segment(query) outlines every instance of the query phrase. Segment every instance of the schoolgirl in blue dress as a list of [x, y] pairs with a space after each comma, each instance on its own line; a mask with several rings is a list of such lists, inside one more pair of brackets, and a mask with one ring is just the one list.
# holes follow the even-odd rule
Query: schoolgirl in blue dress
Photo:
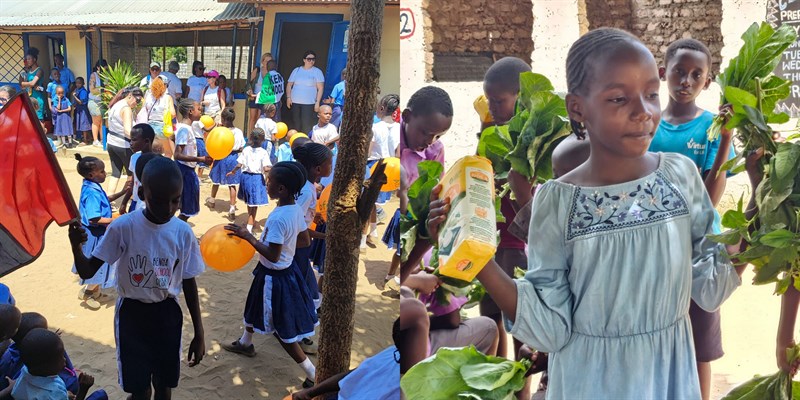
[[249, 145], [242, 150], [237, 159], [237, 165], [227, 175], [231, 178], [241, 169], [240, 184], [238, 198], [246, 203], [248, 210], [247, 230], [251, 232], [255, 224], [258, 207], [268, 205], [268, 201], [266, 181], [263, 174], [269, 172], [272, 165], [267, 150], [263, 149], [261, 145], [265, 139], [265, 134], [263, 130], [259, 128], [255, 128], [251, 133], [249, 139]]
[[315, 379], [315, 367], [301, 349], [299, 341], [313, 335], [318, 322], [311, 294], [303, 282], [304, 278], [294, 260], [295, 248], [309, 245], [310, 241], [304, 216], [304, 210], [295, 202], [307, 179], [305, 168], [297, 162], [280, 162], [271, 168], [267, 188], [269, 196], [279, 202], [267, 219], [266, 227], [259, 241], [242, 226], [230, 225], [224, 227], [234, 235], [248, 241], [257, 251], [260, 260], [253, 273], [254, 278], [247, 297], [244, 314], [245, 329], [241, 338], [223, 346], [225, 350], [249, 356], [255, 356], [255, 349], [252, 343], [253, 333], [272, 334], [277, 338], [284, 349], [304, 371], [307, 377], [302, 386], [306, 387], [313, 386]]
[[198, 121], [202, 114], [199, 102], [189, 99], [183, 99], [179, 102], [178, 111], [182, 117], [181, 122], [177, 124], [177, 130], [175, 136], [176, 149], [174, 154], [174, 158], [183, 176], [183, 188], [181, 196], [180, 219], [186, 221], [191, 217], [199, 214], [199, 179], [194, 167], [203, 161], [210, 163], [211, 157], [199, 155], [196, 139], [192, 131], [192, 124]]
[[[79, 153], [74, 156], [78, 160], [77, 171], [84, 178], [81, 190], [79, 210], [81, 217], [81, 223], [86, 230], [88, 239], [83, 245], [83, 253], [89, 257], [105, 233], [106, 228], [113, 220], [110, 202], [122, 197], [127, 191], [127, 185], [122, 191], [107, 197], [102, 185], [106, 178], [105, 166], [103, 161], [95, 157], [82, 157]], [[115, 274], [108, 264], [104, 264], [91, 279], [80, 279], [80, 285], [87, 285], [79, 292], [79, 299], [84, 300], [90, 309], [100, 309], [100, 301], [108, 300], [100, 292], [101, 287], [103, 289], [115, 286]], [[73, 274], [78, 272], [73, 265]]]
[[89, 97], [89, 93], [85, 86], [84, 77], [78, 77], [75, 81], [76, 87], [72, 94], [75, 111], [74, 115], [75, 133], [80, 132], [79, 139], [83, 141], [84, 144], [88, 145], [92, 144], [91, 135], [92, 119], [88, 107]]
[[[298, 197], [297, 204], [303, 209], [306, 226], [310, 229], [316, 214], [317, 192], [315, 183], [322, 177], [330, 176], [332, 169], [332, 153], [328, 147], [318, 143], [310, 142], [293, 149], [293, 157], [302, 164], [308, 173], [308, 178]], [[321, 295], [318, 283], [311, 267], [310, 261], [311, 245], [304, 247], [298, 247], [295, 256], [295, 260], [306, 278], [309, 291], [314, 295], [315, 306], [319, 307], [321, 300]], [[311, 239], [325, 239], [326, 234], [310, 230]]]
[[215, 205], [215, 201], [218, 190], [220, 186], [228, 186], [230, 197], [229, 217], [232, 221], [235, 217], [237, 193], [237, 188], [241, 179], [241, 172], [235, 171], [233, 175], [229, 176], [226, 174], [235, 169], [238, 163], [237, 160], [246, 144], [243, 133], [239, 128], [234, 127], [233, 123], [236, 116], [233, 108], [228, 108], [224, 109], [221, 113], [222, 124], [233, 132], [234, 138], [234, 145], [230, 154], [222, 160], [216, 160], [213, 164], [209, 175], [213, 183], [210, 197], [206, 199], [206, 204], [213, 209]]
[[72, 107], [72, 103], [65, 97], [63, 86], [58, 86], [56, 89], [56, 94], [52, 99], [52, 111], [54, 131], [55, 136], [58, 137], [62, 146], [67, 146], [72, 147], [72, 143], [71, 138], [74, 132], [73, 130], [71, 113]]

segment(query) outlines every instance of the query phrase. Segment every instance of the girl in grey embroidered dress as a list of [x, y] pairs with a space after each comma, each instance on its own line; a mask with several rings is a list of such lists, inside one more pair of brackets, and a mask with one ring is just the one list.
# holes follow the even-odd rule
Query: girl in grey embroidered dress
[[[705, 310], [716, 310], [740, 283], [740, 277], [729, 262], [725, 248], [704, 237], [713, 231], [713, 208], [696, 169], [690, 160], [680, 155], [646, 152], [660, 119], [659, 81], [654, 57], [636, 37], [616, 29], [604, 28], [589, 32], [572, 45], [567, 61], [568, 91], [566, 102], [572, 128], [580, 138], [591, 132], [591, 154], [588, 161], [557, 180], [545, 183], [536, 193], [529, 234], [529, 269], [524, 279], [512, 281], [491, 261], [477, 276], [509, 319], [509, 331], [514, 337], [540, 351], [550, 353], [547, 399], [700, 399], [700, 394], [688, 310], [691, 297]], [[431, 211], [431, 220], [441, 211]]]

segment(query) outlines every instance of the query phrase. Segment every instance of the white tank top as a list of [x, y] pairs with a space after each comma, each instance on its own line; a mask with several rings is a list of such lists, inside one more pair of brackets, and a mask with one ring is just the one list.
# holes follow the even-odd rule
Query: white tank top
[[130, 148], [130, 144], [129, 141], [124, 139], [125, 135], [123, 122], [121, 114], [123, 108], [130, 108], [124, 98], [118, 101], [109, 111], [108, 124], [108, 136], [107, 143], [117, 147]]
[[212, 115], [218, 113], [221, 109], [221, 105], [219, 99], [218, 93], [219, 87], [212, 88], [207, 86], [203, 100], [209, 104], [205, 108], [205, 115]]
[[165, 92], [158, 100], [154, 98], [150, 91], [148, 91], [146, 96], [145, 105], [145, 112], [148, 113], [148, 122], [154, 122], [163, 123], [163, 118], [168, 102], [166, 98], [169, 94]]

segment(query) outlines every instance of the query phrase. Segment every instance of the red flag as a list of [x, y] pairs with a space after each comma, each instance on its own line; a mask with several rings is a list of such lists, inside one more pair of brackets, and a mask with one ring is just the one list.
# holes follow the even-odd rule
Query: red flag
[[10, 100], [0, 111], [0, 277], [35, 260], [42, 252], [44, 245], [44, 235], [47, 227], [53, 220], [62, 226], [78, 218], [78, 211], [65, 179], [49, 143], [33, 109], [27, 93], [22, 92]]

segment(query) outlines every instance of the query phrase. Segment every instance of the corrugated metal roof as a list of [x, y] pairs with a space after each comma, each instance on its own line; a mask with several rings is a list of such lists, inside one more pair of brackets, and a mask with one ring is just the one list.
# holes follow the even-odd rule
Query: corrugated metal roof
[[241, 3], [221, 3], [214, 0], [124, 0], [120, 1], [86, 0], [65, 1], [61, 0], [32, 0], [26, 1], [0, 0], [0, 27], [51, 26], [59, 26], [148, 25], [205, 24], [229, 21], [241, 21], [257, 15], [257, 11], [252, 5]]
[[[326, 5], [335, 4], [337, 5], [342, 4], [349, 5], [351, 0], [217, 0], [221, 2], [232, 3], [245, 3], [243, 2], [262, 4], [281, 4], [304, 5]], [[401, 0], [384, 0], [385, 4], [390, 5], [399, 5]]]

